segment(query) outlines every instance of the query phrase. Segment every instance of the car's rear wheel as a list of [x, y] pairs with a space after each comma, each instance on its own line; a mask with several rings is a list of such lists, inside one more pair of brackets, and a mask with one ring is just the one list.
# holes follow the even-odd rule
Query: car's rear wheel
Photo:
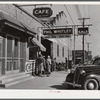
[[98, 90], [99, 89], [99, 85], [96, 79], [87, 79], [84, 84], [83, 87], [85, 90]]

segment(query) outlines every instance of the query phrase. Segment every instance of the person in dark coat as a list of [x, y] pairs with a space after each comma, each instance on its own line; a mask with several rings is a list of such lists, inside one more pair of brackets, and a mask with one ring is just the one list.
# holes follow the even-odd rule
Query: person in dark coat
[[43, 67], [44, 69], [43, 74], [47, 73], [46, 72], [46, 60], [44, 55], [43, 57]]
[[36, 64], [38, 67], [38, 75], [41, 76], [42, 76], [43, 66], [43, 58], [41, 54], [40, 54], [38, 58], [36, 60]]
[[56, 59], [55, 57], [52, 61], [52, 70], [55, 71], [56, 71]]
[[47, 77], [49, 77], [51, 72], [50, 69], [51, 71], [50, 63], [47, 59], [46, 62], [46, 69]]

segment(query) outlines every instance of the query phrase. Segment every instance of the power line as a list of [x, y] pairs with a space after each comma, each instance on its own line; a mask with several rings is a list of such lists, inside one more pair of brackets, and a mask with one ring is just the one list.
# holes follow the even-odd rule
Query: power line
[[12, 4], [19, 9], [32, 18], [37, 21], [44, 26], [45, 26], [42, 22], [33, 16], [21, 7], [17, 4]]
[[[78, 15], [78, 18], [82, 18], [80, 10], [78, 5], [75, 5], [76, 10]], [[80, 22], [81, 23], [82, 23], [81, 19]]]
[[83, 5], [84, 13], [85, 18], [86, 17], [85, 6], [86, 5]]
[[67, 8], [65, 4], [64, 6], [65, 8], [68, 13], [71, 20], [74, 25], [75, 25], [75, 24]]
[[[95, 22], [94, 24], [92, 19], [90, 19], [90, 20], [93, 25], [95, 29], [95, 31], [100, 32], [100, 30], [98, 30], [98, 29], [95, 24]], [[88, 9], [89, 17], [91, 17], [90, 14], [90, 10], [88, 5]]]
[[25, 5], [19, 5], [20, 7], [31, 6], [39, 6], [44, 5], [48, 5], [52, 6], [52, 4], [25, 4], [27, 5], [23, 4]]

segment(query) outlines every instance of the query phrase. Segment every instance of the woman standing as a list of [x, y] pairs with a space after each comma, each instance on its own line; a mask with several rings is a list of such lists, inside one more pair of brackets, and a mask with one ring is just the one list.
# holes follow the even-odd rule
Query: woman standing
[[46, 61], [46, 64], [47, 76], [49, 76], [51, 72], [51, 60], [49, 55]]

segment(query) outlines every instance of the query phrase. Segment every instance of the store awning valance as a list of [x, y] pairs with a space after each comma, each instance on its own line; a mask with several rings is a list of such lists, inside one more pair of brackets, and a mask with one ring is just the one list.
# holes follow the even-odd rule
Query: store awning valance
[[57, 40], [55, 39], [48, 39], [49, 41], [57, 43]]
[[0, 11], [0, 27], [1, 31], [5, 26], [10, 26], [10, 27], [21, 31], [31, 36], [33, 36], [37, 33], [32, 29], [28, 27], [28, 26], [21, 22], [11, 16], [4, 12]]
[[46, 48], [35, 38], [34, 37], [31, 41], [33, 42], [33, 44], [37, 45], [40, 49], [42, 51], [46, 51]]

